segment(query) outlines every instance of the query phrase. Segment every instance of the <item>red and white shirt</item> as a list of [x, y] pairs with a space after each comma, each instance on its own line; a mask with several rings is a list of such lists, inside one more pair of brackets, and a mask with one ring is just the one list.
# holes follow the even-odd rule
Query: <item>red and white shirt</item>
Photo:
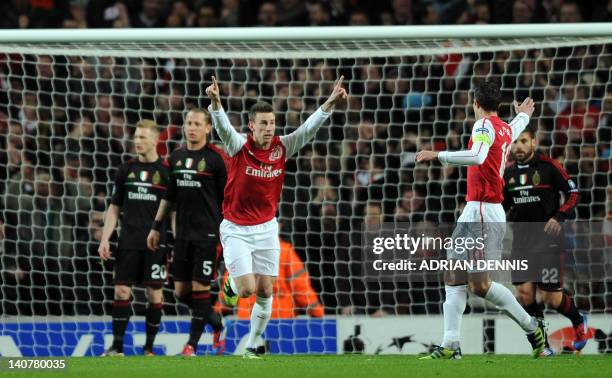
[[228, 177], [224, 192], [223, 213], [224, 218], [238, 225], [249, 226], [261, 224], [271, 220], [276, 216], [277, 206], [280, 198], [285, 175], [285, 162], [311, 140], [331, 113], [325, 112], [320, 108], [316, 111], [296, 130], [290, 134], [283, 136], [275, 136], [272, 140], [271, 146], [267, 149], [257, 149], [252, 137], [239, 134], [230, 123], [225, 111], [221, 108], [215, 112], [210, 105], [209, 109], [213, 125], [226, 148], [228, 154], [227, 167]]
[[467, 189], [466, 201], [475, 201], [491, 203], [503, 203], [504, 171], [512, 143], [529, 124], [529, 115], [520, 112], [509, 125], [496, 116], [483, 118], [475, 122], [467, 150], [463, 151], [443, 151], [439, 153], [438, 158], [443, 164], [464, 165], [468, 166]]

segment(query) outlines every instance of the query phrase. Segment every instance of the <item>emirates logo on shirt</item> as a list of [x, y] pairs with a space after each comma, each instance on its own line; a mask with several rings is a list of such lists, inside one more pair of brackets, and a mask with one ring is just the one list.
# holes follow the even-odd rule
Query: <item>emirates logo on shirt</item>
[[245, 175], [263, 178], [273, 178], [277, 177], [281, 175], [283, 171], [282, 169], [272, 169], [271, 165], [264, 164], [260, 164], [260, 169], [255, 168], [251, 166], [246, 166]]
[[270, 154], [269, 159], [271, 161], [275, 161], [281, 158], [282, 156], [282, 149], [280, 146], [276, 146], [272, 151]]

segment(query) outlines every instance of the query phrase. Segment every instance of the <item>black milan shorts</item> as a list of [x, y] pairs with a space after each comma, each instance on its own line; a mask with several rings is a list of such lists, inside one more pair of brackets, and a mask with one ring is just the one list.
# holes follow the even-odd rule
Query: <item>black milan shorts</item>
[[209, 283], [215, 279], [221, 253], [220, 253], [218, 240], [215, 238], [208, 241], [196, 241], [176, 240], [174, 246], [174, 253], [172, 265], [172, 272], [174, 281], [197, 281], [205, 284]]
[[115, 285], [133, 285], [137, 284], [148, 285], [163, 285], [166, 281], [167, 274], [166, 257], [166, 251], [158, 249], [158, 251], [121, 249], [117, 252], [114, 267], [114, 279], [113, 281]]

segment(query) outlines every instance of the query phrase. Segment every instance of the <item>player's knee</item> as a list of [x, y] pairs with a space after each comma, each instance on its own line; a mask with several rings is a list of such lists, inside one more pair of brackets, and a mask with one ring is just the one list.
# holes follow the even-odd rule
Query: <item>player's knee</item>
[[562, 292], [558, 291], [547, 291], [541, 290], [540, 293], [540, 297], [541, 295], [542, 302], [551, 307], [556, 308], [560, 306], [562, 299]]
[[480, 297], [485, 297], [489, 290], [490, 286], [490, 282], [486, 281], [482, 282], [471, 282], [469, 283], [470, 289], [471, 292], [476, 295]]
[[131, 292], [131, 288], [128, 286], [121, 285], [117, 285], [116, 287], [115, 285], [115, 290], [114, 295], [116, 300], [129, 300], [130, 298]]
[[269, 286], [264, 287], [259, 287], [257, 290], [257, 296], [263, 298], [268, 298], [272, 296], [273, 294], [273, 287], [271, 286]]
[[252, 296], [255, 292], [255, 287], [250, 285], [246, 285], [244, 286], [239, 288], [238, 293], [239, 297], [244, 298], [248, 298]]
[[528, 306], [532, 304], [534, 302], [532, 296], [527, 293], [519, 291], [517, 291], [517, 299], [519, 303], [523, 306]]
[[516, 296], [518, 301], [522, 306], [526, 306], [530, 305], [535, 301], [535, 297], [533, 291], [530, 289], [526, 288], [522, 286], [518, 286], [516, 292]]

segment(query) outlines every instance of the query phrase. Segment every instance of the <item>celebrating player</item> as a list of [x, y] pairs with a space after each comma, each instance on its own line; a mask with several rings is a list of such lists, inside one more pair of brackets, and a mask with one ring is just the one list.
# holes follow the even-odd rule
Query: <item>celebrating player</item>
[[182, 302], [191, 306], [192, 316], [189, 339], [181, 354], [185, 356], [195, 356], [198, 343], [206, 323], [211, 324], [215, 333], [215, 345], [219, 342], [218, 338], [223, 327], [220, 316], [212, 310], [210, 290], [210, 282], [215, 276], [218, 262], [217, 247], [219, 240], [219, 225], [222, 219], [221, 206], [223, 199], [223, 189], [226, 183], [227, 175], [222, 151], [207, 142], [212, 129], [208, 112], [202, 109], [192, 109], [186, 114], [184, 132], [187, 143], [185, 147], [175, 150], [169, 158], [170, 176], [166, 197], [162, 200], [148, 237], [147, 244], [151, 250], [157, 250], [159, 243], [161, 222], [164, 218], [171, 204], [175, 205], [176, 216], [175, 239], [172, 267], [176, 296]]
[[[553, 308], [571, 321], [575, 331], [575, 336], [571, 346], [576, 350], [582, 350], [586, 344], [587, 322], [586, 316], [579, 313], [570, 296], [563, 291], [561, 278], [565, 240], [561, 223], [570, 216], [578, 200], [578, 189], [563, 168], [554, 160], [536, 151], [535, 132], [530, 128], [526, 128], [512, 145], [512, 152], [517, 162], [507, 170], [504, 176], [505, 183], [504, 192], [504, 208], [510, 209], [508, 220], [514, 222], [514, 232], [522, 237], [513, 238], [512, 259], [527, 259], [539, 268], [538, 273], [545, 269], [548, 277], [542, 277], [548, 282], [537, 282], [537, 289], [544, 303]], [[516, 286], [518, 299], [521, 304], [529, 314], [541, 320], [544, 316], [543, 312], [536, 300], [536, 283], [527, 281], [530, 277], [521, 278], [522, 272], [512, 271], [513, 282]], [[542, 355], [549, 356], [553, 354], [546, 339], [547, 346]], [[560, 192], [564, 193], [566, 200], [560, 207]], [[539, 230], [532, 229], [541, 226]]]
[[[112, 312], [113, 343], [111, 347], [104, 352], [103, 356], [123, 356], [123, 341], [125, 332], [131, 313], [130, 299], [131, 295], [131, 284], [146, 284], [149, 304], [146, 311], [146, 340], [144, 348], [144, 355], [153, 355], [153, 346], [155, 337], [158, 331], [162, 312], [162, 303], [163, 299], [162, 288], [166, 278], [166, 260], [164, 251], [147, 251], [146, 240], [150, 224], [153, 220], [158, 206], [166, 191], [168, 180], [167, 167], [163, 164], [156, 151], [159, 131], [155, 123], [150, 120], [142, 120], [137, 125], [134, 137], [134, 144], [138, 157], [123, 164], [117, 171], [111, 203], [106, 213], [101, 241], [98, 251], [101, 258], [106, 261], [111, 255], [109, 240], [120, 217], [121, 223], [118, 250], [115, 255], [114, 274], [115, 291]], [[160, 229], [164, 228], [166, 223], [160, 220]]]
[[[452, 250], [447, 251], [447, 258], [459, 260], [491, 260], [501, 258], [501, 244], [505, 230], [505, 215], [502, 204], [503, 196], [503, 173], [512, 142], [516, 139], [529, 123], [529, 119], [534, 110], [533, 99], [527, 98], [519, 105], [515, 100], [514, 107], [517, 115], [509, 126], [497, 116], [501, 94], [498, 84], [490, 82], [482, 82], [475, 87], [473, 108], [477, 120], [474, 125], [467, 151], [422, 151], [417, 154], [416, 161], [420, 163], [437, 160], [444, 164], [463, 165], [468, 166], [466, 205], [458, 221], [453, 237], [469, 237], [476, 238], [486, 234], [484, 251], [478, 250], [462, 253]], [[543, 325], [523, 309], [510, 290], [498, 283], [491, 281], [486, 271], [473, 270], [468, 272], [467, 278], [472, 292], [494, 304], [518, 323], [525, 332], [533, 348], [532, 355], [537, 358], [545, 347]], [[422, 358], [427, 359], [452, 359], [461, 358], [460, 343], [461, 319], [466, 306], [467, 294], [466, 279], [464, 274], [449, 274], [446, 278], [446, 299], [443, 305], [444, 323], [444, 339], [441, 346], [437, 347], [432, 354]]]
[[342, 86], [343, 76], [335, 83], [332, 93], [325, 103], [317, 110], [293, 133], [283, 136], [275, 136], [276, 127], [274, 110], [270, 103], [259, 101], [250, 108], [248, 127], [252, 134], [245, 136], [235, 131], [221, 105], [218, 83], [213, 75], [212, 84], [205, 90], [211, 100], [210, 110], [214, 127], [217, 131], [229, 155], [228, 164], [228, 180], [225, 190], [225, 201], [223, 205], [223, 220], [220, 230], [225, 262], [230, 275], [223, 289], [223, 300], [229, 305], [235, 305], [238, 296], [245, 298], [256, 293], [256, 302], [251, 313], [250, 330], [246, 346], [245, 358], [259, 358], [256, 348], [260, 337], [264, 331], [271, 315], [273, 282], [278, 275], [280, 250], [278, 234], [278, 224], [275, 217], [285, 175], [285, 162], [314, 137], [316, 132], [329, 116], [334, 106], [347, 98], [347, 92]]

